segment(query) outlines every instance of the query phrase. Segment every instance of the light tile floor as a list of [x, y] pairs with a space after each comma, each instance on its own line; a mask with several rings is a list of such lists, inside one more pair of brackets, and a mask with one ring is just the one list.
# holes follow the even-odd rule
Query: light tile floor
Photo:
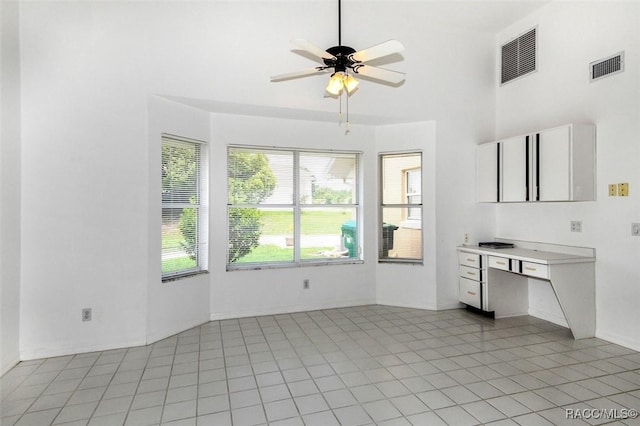
[[[532, 317], [491, 320], [463, 310], [429, 311], [376, 305], [209, 322], [151, 345], [22, 362], [1, 378], [1, 425], [77, 425], [277, 425], [461, 425], [490, 424], [501, 425], [615, 424], [640, 425], [640, 420], [631, 417], [640, 407], [640, 353], [597, 339], [574, 340], [567, 329]], [[583, 419], [566, 419], [569, 412], [582, 414]]]

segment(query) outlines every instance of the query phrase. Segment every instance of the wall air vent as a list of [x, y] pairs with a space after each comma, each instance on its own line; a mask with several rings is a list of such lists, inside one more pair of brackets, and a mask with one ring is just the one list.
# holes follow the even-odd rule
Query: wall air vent
[[537, 40], [536, 27], [519, 36], [501, 47], [501, 85], [528, 74], [537, 70]]
[[590, 63], [590, 81], [592, 82], [608, 76], [620, 73], [624, 71], [624, 51]]

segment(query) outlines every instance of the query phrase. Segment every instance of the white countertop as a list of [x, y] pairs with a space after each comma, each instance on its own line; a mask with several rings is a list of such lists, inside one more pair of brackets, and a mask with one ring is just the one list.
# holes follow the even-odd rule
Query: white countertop
[[514, 247], [515, 248], [507, 248], [495, 249], [486, 247], [472, 246], [459, 246], [458, 249], [467, 252], [481, 254], [487, 254], [495, 256], [515, 259], [523, 261], [550, 265], [554, 264], [583, 263], [595, 262], [595, 257], [583, 256], [558, 252], [544, 251]]

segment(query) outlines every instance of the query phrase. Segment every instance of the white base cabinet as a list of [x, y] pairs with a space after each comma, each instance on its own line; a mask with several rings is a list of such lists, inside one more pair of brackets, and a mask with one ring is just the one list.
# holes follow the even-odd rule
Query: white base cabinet
[[458, 247], [458, 275], [459, 301], [485, 314], [499, 318], [514, 316], [527, 315], [529, 310], [528, 289], [529, 280], [541, 280], [549, 282], [557, 298], [568, 325], [576, 339], [591, 337], [595, 336], [595, 250], [591, 248], [566, 246], [541, 243], [507, 240], [502, 241], [516, 243], [516, 248], [500, 249], [466, 246]]
[[547, 201], [588, 201], [595, 200], [595, 126], [591, 124], [569, 124], [566, 125], [479, 145], [477, 152], [477, 198], [479, 202], [524, 202]]

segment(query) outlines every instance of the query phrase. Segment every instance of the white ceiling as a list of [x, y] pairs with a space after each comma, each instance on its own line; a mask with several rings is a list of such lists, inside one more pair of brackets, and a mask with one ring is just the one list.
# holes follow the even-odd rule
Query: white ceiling
[[[513, 23], [523, 18], [542, 6], [547, 4], [552, 0], [478, 0], [474, 1], [452, 0], [416, 0], [417, 3], [427, 3], [433, 10], [433, 20], [445, 24], [485, 32], [497, 33]], [[411, 2], [408, 0], [391, 0], [399, 2]], [[367, 1], [365, 0], [348, 0], [352, 1]], [[371, 2], [380, 0], [367, 0]]]
[[[484, 32], [490, 34], [496, 34], [547, 4], [553, 0], [342, 0], [344, 34], [350, 40], [361, 38], [356, 44], [365, 45], [368, 41], [366, 29], [378, 34], [380, 27], [383, 33], [388, 22], [395, 22], [402, 28], [403, 24], [392, 19], [411, 19], [415, 17], [420, 21], [418, 27], [433, 26]], [[208, 0], [212, 2], [245, 4], [256, 3], [273, 4], [272, 10], [287, 10], [290, 3], [296, 3], [292, 9], [298, 11], [307, 2], [311, 21], [294, 21], [272, 29], [268, 35], [283, 42], [281, 47], [271, 47], [273, 51], [266, 60], [272, 61], [274, 65], [265, 67], [271, 75], [303, 69], [314, 64], [306, 60], [296, 62], [296, 56], [287, 52], [292, 47], [285, 42], [301, 34], [321, 47], [326, 44], [321, 35], [330, 34], [326, 40], [332, 40], [334, 36], [326, 30], [328, 21], [330, 30], [335, 19], [334, 13], [337, 9], [337, 0], [232, 0]], [[211, 112], [222, 112], [235, 114], [323, 121], [335, 121], [335, 105], [329, 105], [330, 111], [318, 111], [316, 106], [298, 103], [300, 93], [306, 91], [319, 94], [312, 99], [320, 98], [323, 84], [313, 77], [279, 85], [278, 97], [290, 93], [293, 97], [286, 102], [290, 107], [270, 105], [250, 105], [242, 101], [235, 103], [227, 101], [166, 95], [167, 98]], [[384, 124], [414, 120], [406, 114], [402, 114], [402, 118], [386, 116], [358, 114], [363, 108], [356, 108], [351, 115], [352, 122], [366, 124]], [[410, 67], [409, 61], [396, 61], [390, 68], [411, 74], [418, 66]], [[412, 26], [405, 26], [408, 35], [423, 41], [414, 21]], [[395, 3], [399, 5], [393, 16], [378, 20], [377, 11], [393, 10]], [[348, 25], [359, 20], [368, 24], [364, 25]], [[326, 7], [316, 7], [320, 3], [326, 3]], [[367, 4], [376, 5], [367, 11]], [[368, 86], [368, 92], [375, 88]], [[394, 30], [388, 34], [396, 35]], [[277, 11], [273, 16], [280, 16]], [[430, 39], [423, 39], [430, 44]]]
[[[374, 3], [410, 3], [427, 5], [432, 13], [432, 20], [443, 24], [481, 31], [496, 33], [553, 0], [342, 0], [343, 10], [351, 4]], [[226, 2], [230, 1], [237, 2], [282, 3], [293, 2], [300, 3], [304, 2], [313, 3], [333, 3], [337, 5], [337, 0], [208, 0], [214, 2]], [[193, 0], [181, 0], [188, 2]]]

